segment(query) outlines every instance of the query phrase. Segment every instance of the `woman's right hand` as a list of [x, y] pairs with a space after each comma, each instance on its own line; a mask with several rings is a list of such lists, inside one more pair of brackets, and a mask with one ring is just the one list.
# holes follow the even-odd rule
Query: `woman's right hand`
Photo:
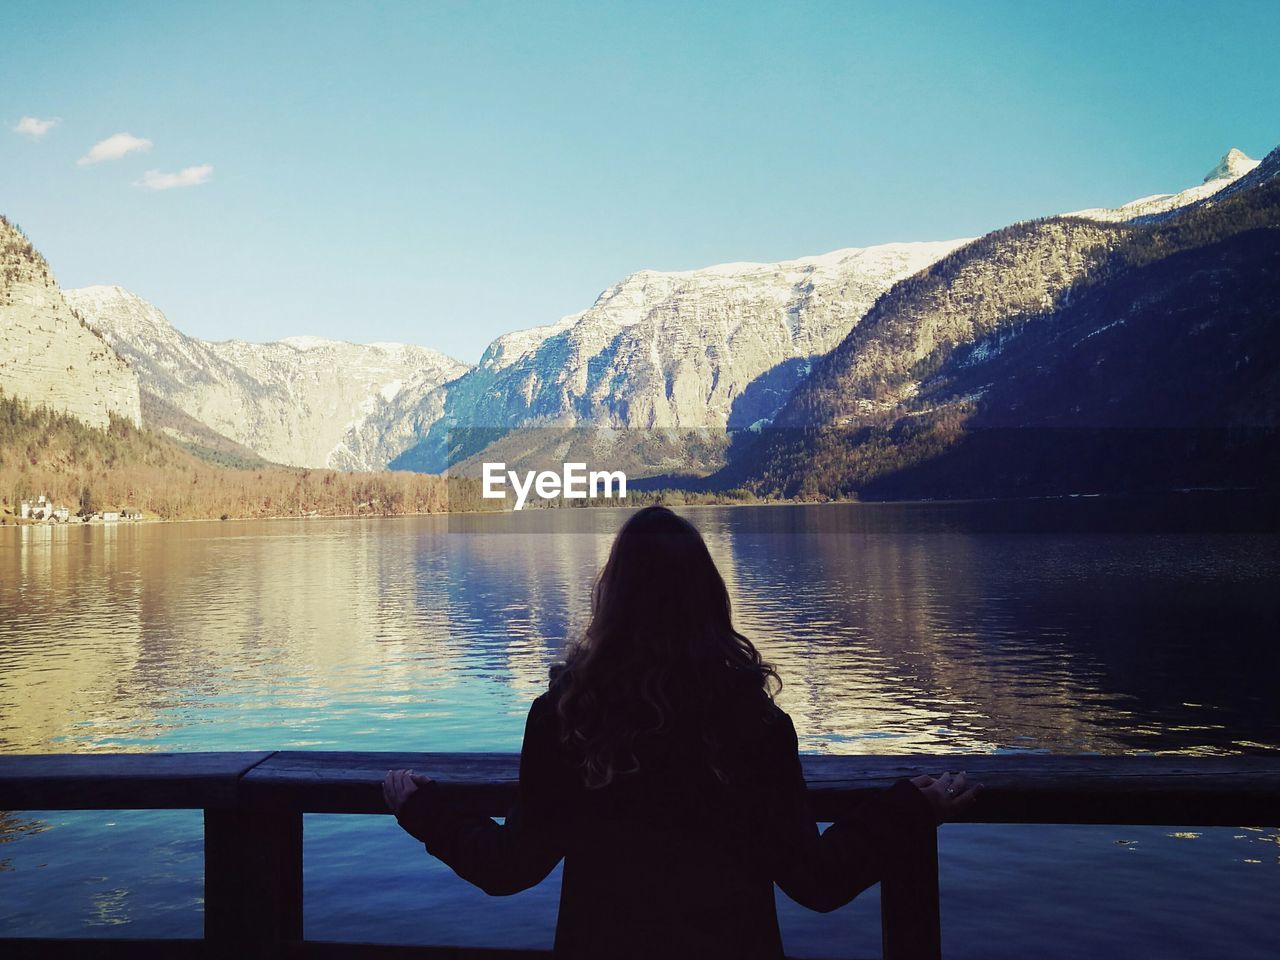
[[953, 773], [947, 772], [936, 778], [927, 775], [923, 775], [912, 778], [910, 782], [918, 788], [928, 800], [936, 819], [940, 823], [955, 819], [956, 815], [975, 802], [982, 784], [967, 784], [965, 772]]
[[409, 799], [419, 788], [432, 782], [431, 778], [417, 775], [411, 770], [393, 770], [388, 772], [382, 786], [384, 799], [391, 812], [399, 817], [405, 805]]

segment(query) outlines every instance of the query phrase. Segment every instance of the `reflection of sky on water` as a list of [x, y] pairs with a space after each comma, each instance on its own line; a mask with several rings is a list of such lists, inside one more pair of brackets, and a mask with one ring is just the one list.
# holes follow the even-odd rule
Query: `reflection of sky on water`
[[[591, 584], [623, 513], [562, 511], [506, 518], [325, 521], [0, 529], [0, 751], [311, 749], [516, 750], [526, 710], [565, 640], [586, 625]], [[780, 669], [783, 706], [793, 714], [806, 751], [899, 753], [1038, 749], [1058, 752], [1155, 750], [1202, 754], [1275, 749], [1280, 733], [1273, 695], [1280, 607], [1278, 538], [1264, 534], [1140, 530], [1053, 515], [1042, 526], [993, 523], [989, 506], [691, 508], [733, 593], [738, 624]], [[1276, 831], [969, 827], [943, 830], [946, 925], [961, 957], [964, 943], [1008, 942], [1007, 956], [1044, 955], [1036, 929], [1073, 928], [1059, 956], [1086, 955], [1108, 936], [1148, 936], [1170, 956], [1198, 957], [1214, 928], [1237, 931], [1240, 957], [1280, 918], [1271, 899], [1256, 908], [1259, 873], [1280, 868]], [[137, 812], [0, 814], [0, 934], [197, 935], [201, 892], [199, 814]], [[309, 936], [543, 945], [553, 924], [557, 883], [498, 905], [451, 879], [381, 819], [309, 817], [307, 849]], [[789, 948], [799, 955], [872, 955], [877, 935], [874, 898], [824, 918], [783, 907]], [[387, 872], [423, 896], [407, 903]], [[1118, 887], [1095, 890], [1099, 870]]]

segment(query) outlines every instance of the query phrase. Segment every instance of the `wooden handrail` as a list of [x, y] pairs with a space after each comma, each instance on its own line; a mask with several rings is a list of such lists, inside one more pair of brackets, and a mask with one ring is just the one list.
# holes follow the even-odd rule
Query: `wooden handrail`
[[[410, 768], [429, 773], [456, 802], [482, 815], [503, 816], [515, 796], [519, 758], [510, 754], [280, 751], [251, 753], [176, 753], [0, 756], [0, 809], [202, 809], [205, 813], [205, 939], [201, 941], [127, 941], [87, 941], [3, 939], [7, 956], [163, 956], [254, 957], [449, 956], [491, 958], [543, 956], [541, 952], [312, 943], [302, 938], [302, 817], [304, 813], [386, 814], [379, 787], [387, 769]], [[1006, 754], [1002, 755], [804, 756], [803, 765], [816, 820], [833, 820], [870, 794], [914, 773], [962, 769], [985, 786], [982, 802], [970, 809], [967, 821], [990, 823], [1090, 823], [1225, 826], [1280, 824], [1280, 759], [1269, 757], [1207, 758]], [[881, 893], [885, 956], [891, 960], [913, 960], [940, 956], [936, 866], [897, 889], [886, 882]]]

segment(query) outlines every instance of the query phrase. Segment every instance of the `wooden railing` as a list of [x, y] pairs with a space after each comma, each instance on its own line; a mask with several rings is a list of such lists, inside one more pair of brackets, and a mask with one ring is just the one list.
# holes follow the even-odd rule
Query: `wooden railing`
[[[502, 816], [515, 796], [517, 757], [505, 755], [305, 752], [0, 756], [0, 810], [141, 809], [203, 809], [205, 827], [204, 938], [200, 940], [0, 939], [4, 957], [166, 957], [236, 958], [467, 957], [478, 960], [546, 956], [545, 951], [412, 947], [308, 941], [303, 938], [303, 813], [386, 814], [379, 786], [387, 769], [408, 768], [431, 772], [458, 802], [483, 815]], [[981, 803], [972, 808], [969, 821], [991, 823], [1085, 823], [1217, 826], [1280, 825], [1280, 760], [1268, 757], [1199, 758], [1012, 755], [966, 756], [806, 756], [803, 761], [815, 820], [831, 820], [861, 797], [919, 771], [963, 770], [986, 785]], [[881, 889], [884, 956], [892, 960], [939, 957], [940, 931], [935, 847], [932, 874]]]

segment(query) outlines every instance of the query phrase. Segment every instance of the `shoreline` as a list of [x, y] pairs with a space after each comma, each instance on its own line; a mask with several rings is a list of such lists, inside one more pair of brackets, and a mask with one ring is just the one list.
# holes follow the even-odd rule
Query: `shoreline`
[[[172, 518], [149, 516], [138, 519], [111, 521], [94, 520], [56, 521], [23, 519], [9, 514], [0, 517], [0, 527], [83, 528], [111, 528], [163, 524], [351, 520], [367, 521], [430, 517], [514, 516], [518, 514], [542, 514], [548, 512], [609, 509], [632, 510], [663, 502], [665, 497], [638, 503], [605, 503], [580, 506], [531, 506], [519, 511], [510, 509], [421, 511], [387, 514], [361, 513], [324, 514], [277, 514], [266, 516], [239, 516]], [[1108, 501], [1191, 496], [1252, 495], [1265, 498], [1270, 492], [1260, 488], [1225, 487], [1221, 488], [1181, 488], [1159, 491], [1144, 491], [1041, 494], [1024, 496], [866, 500], [852, 499], [809, 500], [772, 498], [747, 501], [672, 503], [666, 504], [676, 509], [767, 507], [894, 506], [913, 505], [1018, 504], [1042, 501]]]

